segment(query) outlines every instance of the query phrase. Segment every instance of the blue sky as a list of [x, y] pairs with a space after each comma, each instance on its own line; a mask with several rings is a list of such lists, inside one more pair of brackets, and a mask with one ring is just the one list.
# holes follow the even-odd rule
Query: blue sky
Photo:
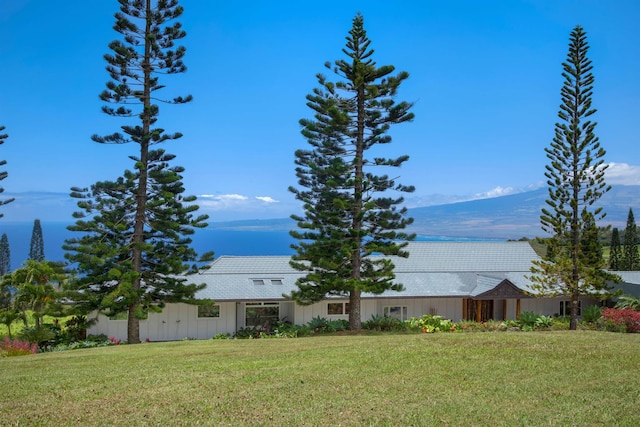
[[[161, 106], [158, 126], [185, 134], [181, 140], [164, 144], [166, 151], [177, 155], [175, 164], [185, 166], [184, 181], [188, 194], [199, 195], [199, 205], [215, 220], [285, 217], [301, 208], [286, 188], [295, 184], [294, 150], [305, 147], [298, 120], [312, 116], [304, 98], [316, 85], [316, 73], [325, 72], [324, 63], [342, 58], [342, 50], [355, 13], [362, 12], [378, 65], [390, 64], [412, 76], [400, 88], [398, 99], [414, 102], [415, 121], [391, 128], [393, 143], [383, 148], [386, 156], [411, 155], [399, 172], [401, 183], [416, 185], [416, 192], [407, 198], [408, 207], [512, 193], [543, 185], [546, 160], [544, 151], [553, 136], [562, 87], [561, 64], [566, 58], [569, 34], [578, 23], [587, 31], [595, 81], [593, 100], [598, 124], [596, 131], [611, 163], [607, 180], [611, 184], [640, 184], [640, 45], [636, 26], [640, 18], [640, 2], [579, 0], [501, 1], [339, 1], [309, 2], [183, 0], [187, 74], [161, 77], [164, 97], [192, 94], [195, 101], [185, 106]], [[108, 79], [103, 58], [109, 42], [119, 37], [112, 27], [118, 2], [102, 0], [68, 0], [63, 3], [40, 0], [2, 0], [0, 7], [0, 121], [10, 136], [0, 150], [10, 176], [0, 183], [8, 195], [29, 192], [68, 193], [70, 186], [88, 186], [97, 181], [114, 179], [133, 164], [128, 156], [137, 154], [137, 145], [101, 145], [90, 141], [90, 135], [117, 132], [123, 120], [103, 115], [98, 97]], [[19, 201], [1, 208], [7, 217], [18, 215], [46, 216], [46, 212], [21, 212]], [[56, 197], [42, 198], [37, 208], [46, 211]]]

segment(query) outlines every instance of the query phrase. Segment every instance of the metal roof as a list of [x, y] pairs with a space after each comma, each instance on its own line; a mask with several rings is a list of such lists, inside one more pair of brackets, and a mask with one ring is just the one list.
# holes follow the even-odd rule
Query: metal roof
[[[539, 258], [527, 242], [411, 242], [406, 248], [410, 254], [409, 258], [392, 257], [395, 267], [396, 282], [404, 284], [404, 291], [386, 291], [379, 297], [467, 297], [483, 293], [507, 279], [523, 290], [528, 290], [526, 275], [529, 271], [532, 260]], [[196, 297], [220, 301], [277, 300], [297, 289], [295, 282], [305, 274], [294, 269], [289, 265], [290, 256], [222, 256], [211, 263], [210, 268], [195, 276], [188, 276], [193, 283], [204, 283], [208, 286], [198, 293]], [[363, 294], [364, 298], [375, 296], [371, 294]]]

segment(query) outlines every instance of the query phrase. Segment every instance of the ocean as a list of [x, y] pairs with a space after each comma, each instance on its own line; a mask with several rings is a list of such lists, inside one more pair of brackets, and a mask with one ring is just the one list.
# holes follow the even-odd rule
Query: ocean
[[[216, 258], [225, 255], [240, 256], [281, 255], [291, 255], [295, 252], [290, 247], [295, 241], [286, 230], [279, 229], [274, 231], [217, 229], [214, 222], [209, 228], [197, 230], [193, 238], [193, 247], [200, 254], [213, 250]], [[28, 257], [33, 226], [33, 222], [3, 222], [0, 218], [0, 234], [6, 233], [9, 241], [12, 269], [19, 268]], [[66, 229], [69, 223], [53, 222], [41, 222], [43, 234], [45, 259], [52, 261], [65, 261], [64, 252], [61, 248], [66, 238], [73, 237], [74, 233]], [[467, 238], [438, 236], [417, 236], [416, 241], [487, 241], [496, 239]]]

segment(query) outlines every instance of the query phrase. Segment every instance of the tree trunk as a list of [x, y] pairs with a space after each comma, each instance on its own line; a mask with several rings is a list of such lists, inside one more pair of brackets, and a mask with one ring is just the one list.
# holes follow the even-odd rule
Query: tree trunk
[[[139, 328], [139, 319], [134, 315], [140, 304], [140, 299], [138, 295], [141, 285], [142, 259], [143, 255], [142, 250], [144, 242], [144, 227], [146, 220], [145, 210], [147, 197], [148, 165], [148, 155], [150, 138], [151, 114], [151, 43], [145, 39], [143, 67], [144, 76], [143, 101], [142, 126], [142, 132], [140, 144], [140, 171], [136, 201], [136, 210], [133, 234], [132, 261], [134, 271], [138, 273], [133, 285], [134, 300], [129, 307], [128, 326], [128, 344], [135, 344], [140, 343]], [[146, 0], [146, 23], [145, 34], [149, 35], [151, 31], [152, 13], [151, 0]]]
[[577, 330], [578, 318], [578, 296], [577, 291], [573, 291], [571, 296], [570, 321], [570, 330]]
[[361, 329], [361, 291], [356, 289], [350, 292], [349, 301], [349, 330], [357, 330]]

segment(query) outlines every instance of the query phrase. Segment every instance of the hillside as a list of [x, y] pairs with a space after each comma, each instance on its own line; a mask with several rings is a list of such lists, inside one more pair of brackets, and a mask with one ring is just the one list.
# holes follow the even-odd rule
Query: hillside
[[[506, 196], [456, 203], [409, 209], [409, 215], [415, 219], [409, 230], [421, 235], [467, 238], [516, 239], [523, 237], [530, 237], [542, 236], [539, 217], [548, 195], [546, 187], [535, 190]], [[640, 186], [615, 186], [600, 201], [599, 205], [603, 206], [607, 216], [601, 225], [612, 225], [621, 229], [625, 228], [629, 207], [633, 208], [634, 212], [640, 212]], [[212, 222], [210, 228], [242, 231], [257, 230], [289, 230], [295, 225], [292, 220], [285, 218], [268, 220], [251, 220], [220, 222]]]
[[[453, 237], [472, 237], [516, 239], [522, 237], [534, 237], [543, 235], [538, 218], [548, 196], [547, 188], [541, 188], [536, 190], [507, 196], [451, 204], [410, 209], [409, 213], [415, 220], [410, 230], [419, 234], [442, 235]], [[625, 227], [629, 208], [640, 213], [640, 186], [614, 186], [598, 203], [608, 215], [600, 225], [611, 225], [620, 229]]]

